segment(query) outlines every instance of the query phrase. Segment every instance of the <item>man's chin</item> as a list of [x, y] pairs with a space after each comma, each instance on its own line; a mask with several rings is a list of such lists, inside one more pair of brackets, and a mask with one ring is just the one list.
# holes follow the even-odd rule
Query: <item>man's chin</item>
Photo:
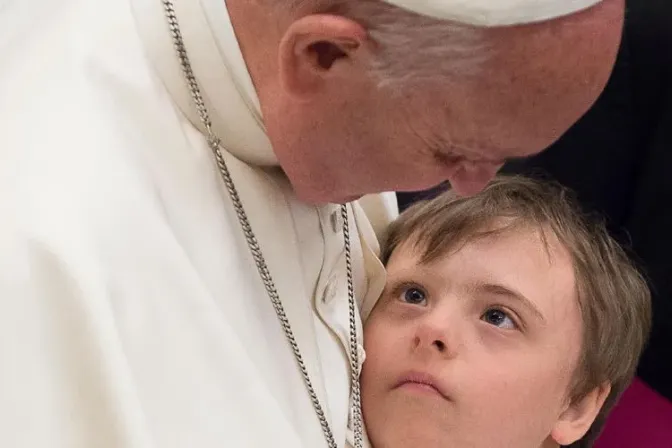
[[341, 204], [353, 202], [360, 199], [363, 196], [361, 195], [352, 195], [354, 196], [349, 196], [340, 201], [336, 201], [333, 203], [337, 203]]
[[316, 205], [335, 204], [339, 205], [346, 204], [359, 200], [363, 195], [355, 195], [357, 196], [335, 197], [331, 197], [326, 200], [318, 202], [312, 202]]

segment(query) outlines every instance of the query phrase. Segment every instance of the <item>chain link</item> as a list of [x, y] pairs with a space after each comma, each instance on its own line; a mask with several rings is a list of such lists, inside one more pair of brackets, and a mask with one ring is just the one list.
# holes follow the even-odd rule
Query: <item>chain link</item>
[[353, 429], [355, 441], [355, 448], [361, 448], [363, 443], [363, 428], [361, 410], [361, 398], [359, 376], [359, 355], [356, 330], [357, 324], [355, 309], [354, 291], [352, 261], [347, 207], [342, 204], [341, 211], [343, 222], [343, 232], [345, 244], [345, 255], [349, 304], [350, 336], [352, 400], [352, 409]]
[[[201, 121], [207, 133], [207, 142], [215, 157], [217, 165], [226, 188], [229, 194], [244, 235], [262, 281], [273, 306], [287, 341], [292, 351], [314, 409], [321, 426], [329, 448], [337, 448], [331, 428], [311, 381], [304, 361], [287, 316], [267, 265], [221, 151], [221, 140], [214, 134], [211, 121], [187, 53], [172, 0], [162, 0], [171, 36], [185, 79]], [[356, 302], [355, 304], [350, 234], [347, 205], [341, 205], [341, 212], [343, 223], [343, 232], [347, 278], [349, 314], [349, 342], [352, 394], [352, 422], [356, 448], [362, 448], [363, 440], [363, 429], [361, 407], [361, 398], [359, 378], [359, 355], [357, 335]]]

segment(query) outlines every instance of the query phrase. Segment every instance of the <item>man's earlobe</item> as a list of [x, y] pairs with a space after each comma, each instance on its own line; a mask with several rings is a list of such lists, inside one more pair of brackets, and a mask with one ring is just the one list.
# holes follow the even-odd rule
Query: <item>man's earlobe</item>
[[279, 71], [282, 88], [288, 93], [298, 99], [308, 99], [322, 88], [333, 76], [335, 71], [342, 65], [351, 63], [355, 55], [364, 45], [367, 35], [363, 27], [356, 22], [343, 17], [331, 15], [310, 15], [299, 19], [292, 23], [284, 34], [279, 46]]
[[552, 439], [562, 446], [570, 445], [581, 439], [588, 431], [598, 415], [603, 405], [611, 390], [611, 385], [607, 382], [594, 389], [581, 399], [569, 404], [567, 408], [560, 416], [551, 434]]

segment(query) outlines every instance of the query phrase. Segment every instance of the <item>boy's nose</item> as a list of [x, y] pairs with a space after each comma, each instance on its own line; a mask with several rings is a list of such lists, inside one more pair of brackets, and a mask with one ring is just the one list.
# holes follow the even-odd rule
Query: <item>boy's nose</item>
[[458, 324], [451, 319], [443, 318], [437, 316], [433, 316], [427, 318], [420, 322], [417, 328], [413, 343], [413, 348], [420, 354], [431, 356], [437, 355], [447, 358], [452, 358], [457, 355], [458, 347], [460, 346]]

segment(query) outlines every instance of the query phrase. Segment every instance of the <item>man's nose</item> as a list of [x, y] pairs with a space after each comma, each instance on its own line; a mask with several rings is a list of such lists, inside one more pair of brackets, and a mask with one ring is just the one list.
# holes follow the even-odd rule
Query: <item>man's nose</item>
[[481, 162], [476, 162], [465, 161], [461, 165], [449, 178], [451, 186], [459, 195], [466, 196], [473, 195], [481, 191], [497, 173], [503, 164], [499, 163]]

